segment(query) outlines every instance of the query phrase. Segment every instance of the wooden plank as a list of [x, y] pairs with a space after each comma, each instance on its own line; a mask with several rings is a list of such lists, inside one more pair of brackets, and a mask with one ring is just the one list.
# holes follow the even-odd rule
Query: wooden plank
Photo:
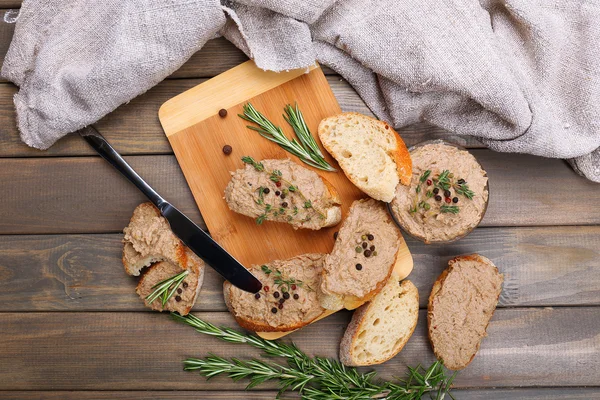
[[[158, 109], [167, 100], [205, 81], [205, 79], [180, 79], [163, 82], [109, 114], [94, 125], [100, 130], [117, 150], [123, 155], [144, 154], [171, 154], [172, 150], [158, 120]], [[15, 121], [14, 105], [12, 98], [16, 91], [16, 87], [10, 84], [0, 84], [0, 143], [0, 157], [32, 157], [78, 155], [90, 155], [95, 153], [78, 137], [66, 136], [45, 152], [28, 147], [20, 140]], [[412, 145], [427, 139], [446, 138], [467, 147], [482, 147], [481, 143], [470, 137], [452, 135], [442, 129], [422, 123], [401, 130], [401, 134], [407, 144]], [[369, 109], [348, 83], [337, 76], [327, 76], [328, 81], [343, 111], [354, 111], [373, 116]]]
[[[600, 226], [586, 227], [480, 228], [462, 240], [445, 246], [428, 246], [411, 238], [406, 240], [414, 258], [415, 268], [409, 278], [417, 285], [420, 293], [421, 307], [425, 307], [432, 284], [452, 256], [476, 251], [492, 259], [505, 275], [504, 289], [500, 299], [500, 307], [529, 306], [579, 306], [600, 305]], [[0, 236], [0, 253], [3, 257], [0, 267], [0, 312], [33, 311], [147, 311], [134, 291], [137, 280], [124, 274], [121, 264], [122, 234], [96, 234], [92, 235], [34, 235]], [[222, 296], [222, 277], [207, 267], [203, 287], [194, 311], [226, 311]]]
[[[0, 386], [5, 390], [199, 390], [205, 389], [239, 390], [242, 386], [222, 377], [207, 382], [204, 378], [182, 370], [181, 361], [188, 356], [201, 356], [213, 353], [226, 357], [250, 358], [259, 356], [255, 350], [244, 345], [227, 344], [195, 332], [189, 327], [171, 321], [168, 316], [155, 313], [2, 313], [0, 318]], [[459, 374], [455, 382], [457, 387], [572, 386], [597, 385], [600, 380], [600, 307], [570, 307], [553, 309], [499, 309], [495, 314], [479, 353], [470, 366]], [[349, 313], [341, 312], [292, 334], [291, 339], [308, 354], [336, 358], [339, 341], [349, 319]], [[421, 311], [417, 329], [401, 354], [376, 369], [384, 380], [404, 373], [406, 365], [428, 364], [434, 360], [427, 337], [425, 311]], [[200, 313], [199, 317], [217, 324], [234, 325], [233, 318], [227, 313]], [[274, 385], [268, 384], [262, 389], [273, 389]]]
[[[43, 400], [110, 400], [115, 399], [128, 400], [151, 399], [178, 400], [199, 399], [214, 400], [245, 399], [252, 400], [275, 399], [278, 391], [252, 391], [0, 391], [0, 399]], [[586, 400], [600, 398], [600, 388], [593, 387], [585, 388], [534, 388], [494, 389], [457, 389], [452, 392], [455, 398], [463, 400], [496, 400], [517, 399], [540, 400]], [[284, 397], [294, 398], [291, 394]]]
[[[0, 234], [71, 233], [95, 233], [118, 232], [128, 223], [133, 207], [144, 199], [140, 193], [105, 162], [97, 157], [80, 157], [76, 158], [49, 158], [0, 159], [0, 180], [3, 186], [3, 208], [5, 215], [0, 221]], [[590, 202], [582, 208], [580, 199], [592, 199], [600, 197], [600, 186], [577, 176], [563, 160], [544, 159], [528, 155], [496, 153], [488, 150], [473, 150], [473, 154], [479, 159], [490, 177], [490, 204], [481, 226], [600, 225], [600, 202]], [[174, 157], [170, 155], [132, 156], [127, 158], [143, 177], [176, 206], [200, 222], [196, 206]]]

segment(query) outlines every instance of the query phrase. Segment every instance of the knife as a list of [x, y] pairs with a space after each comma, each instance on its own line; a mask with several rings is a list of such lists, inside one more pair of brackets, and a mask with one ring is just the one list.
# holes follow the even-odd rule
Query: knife
[[139, 189], [159, 210], [162, 215], [168, 222], [174, 234], [196, 254], [233, 285], [247, 292], [256, 293], [262, 289], [262, 283], [238, 261], [216, 242], [205, 232], [176, 208], [166, 201], [139, 176], [135, 171], [117, 152], [95, 128], [89, 126], [77, 132], [106, 160]]

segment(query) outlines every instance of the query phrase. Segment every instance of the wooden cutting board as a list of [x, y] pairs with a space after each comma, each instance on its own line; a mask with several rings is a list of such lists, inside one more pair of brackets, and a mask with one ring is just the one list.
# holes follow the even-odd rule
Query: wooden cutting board
[[[238, 117], [244, 104], [250, 102], [276, 125], [281, 126], [289, 138], [294, 132], [282, 117], [284, 106], [297, 102], [313, 135], [318, 140], [316, 133], [319, 122], [325, 117], [342, 112], [320, 68], [316, 65], [306, 70], [295, 70], [279, 73], [264, 71], [256, 67], [253, 61], [248, 61], [213, 78], [167, 101], [159, 109], [159, 118], [210, 233], [213, 238], [244, 265], [261, 264], [277, 259], [284, 259], [306, 253], [330, 253], [334, 244], [333, 234], [340, 226], [313, 231], [305, 229], [295, 230], [287, 224], [267, 221], [258, 226], [253, 219], [230, 211], [223, 197], [224, 190], [230, 179], [230, 171], [245, 167], [240, 157], [248, 155], [257, 160], [288, 157], [305, 167], [311, 168], [246, 126], [250, 123]], [[314, 169], [335, 186], [342, 200], [343, 218], [354, 200], [367, 197], [347, 179], [334, 160], [323, 150], [329, 163], [340, 172], [326, 172]], [[412, 257], [403, 240], [403, 271], [397, 271], [400, 276], [407, 276], [412, 269]], [[230, 145], [234, 151], [229, 155], [225, 155], [222, 150], [224, 145]], [[221, 118], [218, 113], [220, 109], [227, 109], [227, 116]], [[275, 338], [283, 335], [270, 333], [267, 338]]]

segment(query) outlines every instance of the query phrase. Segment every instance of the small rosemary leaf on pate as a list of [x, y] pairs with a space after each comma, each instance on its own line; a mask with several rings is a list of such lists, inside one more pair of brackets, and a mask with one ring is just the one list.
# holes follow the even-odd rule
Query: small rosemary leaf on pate
[[288, 189], [291, 192], [295, 192], [297, 190], [297, 186], [291, 185], [290, 185]]
[[448, 190], [450, 187], [450, 180], [449, 176], [450, 172], [449, 170], [445, 170], [440, 173], [440, 174], [437, 179], [435, 179], [436, 183], [436, 187], [437, 186], [444, 190]]
[[419, 180], [420, 183], [424, 183], [430, 175], [431, 174], [431, 170], [428, 170], [424, 171]]
[[273, 271], [266, 265], [262, 265], [261, 268], [262, 271], [268, 275]]
[[307, 200], [304, 204], [304, 208], [306, 208], [307, 209], [312, 207], [312, 204], [310, 200]]
[[458, 214], [459, 212], [460, 211], [458, 206], [454, 206], [442, 205], [440, 208], [441, 213], [447, 213]]
[[456, 193], [464, 196], [471, 200], [476, 195], [473, 191], [469, 189], [468, 185], [465, 181], [465, 183], [459, 184], [455, 186], [455, 189]]
[[264, 171], [264, 165], [261, 163], [263, 162], [256, 162], [252, 157], [248, 156], [245, 156], [240, 159], [245, 163], [251, 165], [259, 172]]
[[433, 195], [432, 191], [428, 190], [426, 193], [426, 197], [429, 198], [433, 197]]

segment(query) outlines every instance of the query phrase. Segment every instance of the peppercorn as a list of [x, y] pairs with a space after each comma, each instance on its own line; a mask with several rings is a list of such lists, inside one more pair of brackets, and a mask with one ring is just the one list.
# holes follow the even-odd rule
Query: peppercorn
[[465, 182], [465, 180], [461, 178], [462, 179], [460, 179], [456, 182], [459, 184], [464, 184]]
[[334, 240], [337, 240], [338, 235], [338, 231], [337, 231], [333, 233], [333, 236]]
[[369, 249], [369, 250], [374, 251], [375, 250], [375, 246], [373, 245], [371, 245]]
[[276, 307], [273, 307], [271, 310], [272, 313], [275, 314], [276, 314], [278, 310], [277, 309]]
[[285, 199], [286, 195], [285, 197], [285, 194], [282, 193], [280, 197], [281, 199]]
[[286, 293], [283, 293], [283, 298], [287, 300], [288, 298], [289, 300], [290, 294], [288, 292], [284, 292]]
[[257, 293], [254, 295], [255, 299], [260, 299], [261, 296], [260, 293]]
[[368, 234], [367, 236], [368, 240], [372, 241], [373, 239], [374, 241], [374, 236], [372, 234]]
[[179, 302], [182, 300], [181, 296], [177, 295], [175, 298], [176, 301]]
[[367, 248], [368, 244], [366, 242], [362, 242], [362, 248], [365, 249]]
[[291, 287], [292, 290], [296, 290], [297, 286], [294, 284], [292, 284]]
[[232, 147], [230, 145], [227, 145], [223, 146], [222, 150], [225, 155], [228, 155], [232, 153]]
[[366, 240], [367, 238], [367, 236], [366, 235], [362, 235], [361, 238], [362, 240]]
[[364, 256], [366, 257], [370, 257], [372, 253], [371, 250], [365, 250], [364, 252]]
[[177, 291], [178, 294], [181, 294], [183, 290], [180, 288], [178, 288]]
[[360, 271], [361, 269], [362, 271], [362, 266], [363, 268], [362, 264], [358, 263], [355, 265], [355, 268]]
[[222, 118], [226, 117], [228, 112], [227, 111], [226, 109], [220, 109], [218, 113], [218, 115]]
[[278, 196], [281, 194], [280, 191], [275, 191], [275, 195]]
[[283, 309], [283, 303], [280, 303], [278, 307], [279, 309]]
[[281, 287], [282, 294], [283, 293], [284, 293], [288, 291], [286, 287]]
[[266, 293], [267, 292], [269, 291], [269, 286], [264, 286], [263, 289]]
[[275, 298], [279, 298], [280, 297], [280, 293], [276, 291], [273, 293], [273, 295]]
[[275, 183], [277, 187], [281, 187], [281, 181], [280, 183], [279, 181]]
[[284, 298], [280, 298], [279, 300], [279, 304], [283, 304], [285, 301], [285, 299]]
[[426, 183], [428, 186], [432, 185], [432, 180], [428, 179], [427, 179]]
[[457, 203], [459, 201], [458, 197], [454, 197], [452, 200], [453, 203]]
[[442, 199], [442, 197], [438, 195], [437, 195], [434, 197], [436, 201], [441, 201]]
[[296, 301], [297, 300], [299, 299], [299, 295], [298, 294], [294, 294], [293, 297]]
[[361, 253], [362, 252], [362, 248], [361, 246], [357, 246], [355, 249], [355, 250], [357, 253]]
[[285, 208], [289, 207], [288, 206], [288, 203], [287, 202], [283, 202], [282, 204], [281, 202], [281, 206]]
[[433, 191], [434, 194], [438, 194], [439, 192], [439, 188], [434, 188]]
[[445, 197], [449, 197], [451, 196], [451, 192], [448, 190], [444, 190], [444, 195]]
[[182, 285], [184, 289], [188, 287], [188, 283], [184, 281]]
[[452, 198], [446, 197], [445, 200], [446, 203], [451, 203], [452, 200], [450, 199]]
[[268, 188], [264, 188], [263, 191], [264, 194], [268, 194], [270, 193], [270, 189]]
[[378, 252], [377, 254], [377, 251], [373, 251], [372, 255], [375, 256], [377, 256]]

